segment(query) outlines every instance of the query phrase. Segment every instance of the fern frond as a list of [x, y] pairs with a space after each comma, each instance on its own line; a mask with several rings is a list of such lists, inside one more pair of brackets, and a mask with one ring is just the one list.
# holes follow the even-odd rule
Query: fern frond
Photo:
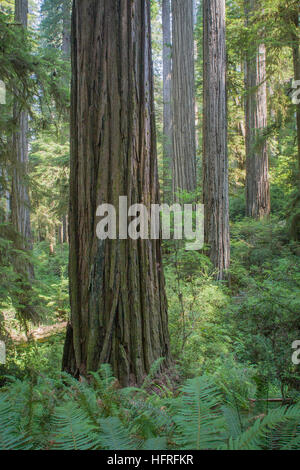
[[174, 419], [176, 427], [175, 440], [180, 449], [197, 450], [216, 449], [220, 445], [221, 439], [221, 434], [225, 427], [224, 419], [219, 406], [220, 402], [220, 395], [213, 381], [206, 376], [188, 380], [181, 390], [181, 394], [178, 400], [178, 407]]
[[227, 426], [228, 435], [232, 438], [236, 438], [241, 435], [242, 431], [243, 431], [240, 420], [240, 417], [237, 410], [234, 408], [227, 406], [223, 406], [222, 409]]
[[167, 440], [166, 437], [158, 437], [156, 438], [152, 438], [147, 440], [143, 443], [142, 450], [148, 450], [152, 451], [157, 450], [168, 450]]
[[150, 387], [153, 381], [161, 368], [162, 363], [165, 361], [165, 358], [159, 358], [153, 363], [150, 369], [149, 373], [145, 379], [141, 388], [142, 390], [146, 390], [149, 386]]
[[111, 418], [100, 419], [100, 430], [99, 441], [102, 449], [107, 450], [131, 450], [137, 448], [137, 442], [131, 437], [129, 432], [122, 423], [117, 417], [109, 417]]
[[9, 401], [9, 395], [3, 394], [0, 398], [0, 450], [29, 450], [33, 447], [29, 436], [25, 432], [19, 425], [18, 415]]
[[91, 422], [86, 413], [85, 410], [81, 409], [75, 402], [70, 401], [56, 409], [55, 413], [52, 419], [52, 424], [55, 431], [51, 438], [51, 444], [55, 450], [91, 450], [101, 448], [98, 434], [95, 425]]
[[102, 364], [99, 371], [97, 372], [90, 372], [90, 375], [93, 377], [96, 388], [99, 392], [105, 392], [114, 384], [116, 380], [113, 374], [112, 368], [110, 364]]
[[[283, 407], [271, 411], [264, 417], [257, 420], [252, 427], [247, 430], [239, 437], [235, 439], [230, 439], [229, 446], [229, 450], [262, 450], [266, 444], [266, 439], [271, 431], [278, 429], [278, 427], [288, 423], [294, 422], [299, 423], [300, 421], [300, 409], [298, 405], [291, 407]], [[288, 446], [290, 441], [291, 441], [297, 437], [297, 431], [295, 428], [293, 437], [291, 432], [284, 436], [282, 432], [280, 438], [280, 430], [279, 432], [278, 447]]]

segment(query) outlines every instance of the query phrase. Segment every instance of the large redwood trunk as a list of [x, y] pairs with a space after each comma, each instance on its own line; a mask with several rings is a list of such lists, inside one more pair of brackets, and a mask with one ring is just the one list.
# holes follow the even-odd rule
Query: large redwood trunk
[[226, 277], [230, 262], [229, 212], [228, 163], [227, 140], [227, 113], [226, 90], [226, 58], [225, 35], [225, 0], [204, 0], [203, 5], [204, 36], [203, 43], [204, 78], [203, 140], [203, 188], [205, 211], [205, 241], [210, 247], [210, 258], [217, 272], [217, 278], [222, 280]]
[[[267, 126], [267, 95], [266, 72], [266, 47], [262, 42], [256, 51], [248, 53], [246, 64], [245, 77], [246, 99], [245, 113], [246, 127], [246, 213], [248, 217], [258, 218], [262, 218], [270, 214], [270, 196], [269, 173], [268, 147], [265, 133]], [[259, 4], [256, 0], [245, 0], [246, 17], [249, 21]]]
[[166, 302], [160, 240], [154, 241], [113, 240], [99, 241], [96, 236], [96, 208], [103, 203], [111, 203], [118, 209], [119, 196], [128, 196], [128, 204], [143, 203], [147, 206], [159, 202], [159, 195], [154, 118], [152, 61], [151, 54], [150, 3], [146, 0], [74, 0], [72, 26], [72, 66], [71, 143], [70, 234], [70, 270], [71, 322], [68, 328], [62, 368], [75, 376], [85, 375], [90, 371], [97, 370], [101, 363], [110, 363], [121, 384], [141, 383], [154, 361], [162, 356], [169, 360], [169, 345]]
[[194, 61], [194, 7], [193, 0], [172, 0], [172, 17], [173, 33], [172, 38], [173, 44], [172, 87], [172, 106], [173, 110], [172, 114], [173, 124], [173, 150], [174, 154], [173, 167], [173, 192], [175, 196], [182, 191], [190, 192], [194, 192], [197, 186], [196, 169], [196, 144], [195, 121], [195, 84]]
[[173, 161], [172, 138], [172, 117], [171, 94], [172, 61], [171, 56], [172, 52], [171, 45], [172, 40], [171, 35], [171, 0], [162, 0], [162, 15], [163, 37], [163, 100], [164, 104], [163, 141], [164, 174], [164, 202], [170, 202], [172, 198], [172, 169]]

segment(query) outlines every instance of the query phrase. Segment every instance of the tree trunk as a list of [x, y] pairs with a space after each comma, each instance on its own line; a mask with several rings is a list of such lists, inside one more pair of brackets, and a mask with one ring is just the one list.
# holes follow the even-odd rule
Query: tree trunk
[[63, 216], [62, 225], [62, 242], [65, 243], [69, 243], [68, 230], [68, 216]]
[[196, 146], [195, 123], [195, 83], [194, 60], [194, 13], [193, 0], [172, 0], [173, 50], [172, 85], [173, 110], [172, 114], [173, 122], [173, 149], [174, 153], [173, 172], [173, 191], [176, 199], [176, 195], [182, 191], [195, 192], [197, 184], [196, 171]]
[[172, 71], [171, 48], [171, 13], [170, 0], [162, 0], [162, 15], [163, 37], [163, 99], [164, 105], [163, 140], [164, 178], [164, 201], [167, 203], [171, 201], [172, 197], [172, 168], [173, 162], [172, 139], [172, 118], [171, 95], [171, 77]]
[[[63, 0], [62, 9], [63, 7], [63, 27], [62, 50], [63, 56], [66, 60], [70, 60], [71, 50], [71, 0]], [[64, 215], [62, 218], [62, 224], [61, 243], [68, 243], [68, 216]], [[70, 83], [70, 77], [68, 73], [64, 78], [65, 82]], [[69, 135], [68, 138], [69, 140]]]
[[[196, 155], [198, 154], [200, 138], [199, 125], [199, 111], [198, 102], [196, 94], [195, 95], [195, 143]], [[193, 0], [193, 9], [194, 27], [194, 31], [197, 25], [198, 13], [198, 9], [197, 0]], [[198, 38], [194, 37], [194, 57], [197, 64], [199, 60], [198, 53], [198, 44], [197, 39]]]
[[58, 244], [63, 244], [68, 243], [68, 217], [66, 216], [62, 216], [60, 223], [57, 228], [57, 236]]
[[101, 363], [110, 363], [116, 376], [123, 386], [133, 383], [140, 384], [154, 361], [165, 356], [167, 365], [169, 358], [169, 344], [166, 302], [160, 240], [99, 240], [96, 236], [96, 210], [101, 203], [111, 203], [118, 210], [120, 196], [128, 196], [128, 206], [137, 203], [145, 204], [149, 208], [150, 204], [159, 202], [159, 192], [154, 115], [150, 19], [150, 2], [143, 0], [120, 1], [116, 0], [74, 0], [72, 24], [72, 68], [70, 214], [70, 278], [71, 322], [68, 328], [63, 360], [63, 369], [76, 376], [85, 375], [90, 371], [98, 370]]
[[205, 214], [205, 241], [210, 247], [210, 258], [217, 271], [217, 279], [224, 279], [230, 263], [229, 209], [227, 130], [226, 68], [225, 23], [225, 0], [204, 0], [203, 5], [204, 36], [203, 45], [204, 75], [203, 145], [203, 183]]
[[[24, 110], [17, 100], [15, 100], [13, 114], [16, 129], [13, 135], [12, 152], [13, 169], [12, 180], [11, 205], [11, 211], [12, 223], [16, 231], [20, 236], [20, 241], [17, 247], [19, 249], [32, 249], [32, 238], [30, 220], [30, 205], [27, 176], [28, 178], [28, 113]], [[15, 22], [22, 25], [23, 28], [26, 29], [28, 20], [28, 0], [15, 0]], [[33, 269], [31, 265], [28, 270], [33, 276]]]
[[[270, 214], [270, 197], [269, 174], [268, 149], [267, 140], [264, 134], [267, 127], [267, 95], [266, 72], [266, 49], [264, 44], [260, 44], [255, 54], [248, 53], [246, 64], [245, 78], [246, 100], [245, 106], [246, 136], [246, 213], [248, 217], [258, 218], [262, 218]], [[245, 0], [247, 22], [258, 5], [257, 0]]]
[[63, 56], [66, 58], [70, 58], [71, 46], [70, 42], [71, 40], [70, 36], [71, 32], [71, 21], [70, 0], [63, 0], [62, 6], [63, 10], [63, 31], [62, 48]]
[[[295, 32], [292, 36], [293, 44], [293, 57], [294, 73], [295, 81], [300, 81], [300, 62], [299, 41], [299, 37]], [[298, 152], [298, 186], [300, 190], [300, 104], [297, 105], [296, 114], [297, 134]], [[299, 28], [299, 5], [293, 14], [293, 23], [296, 28]]]
[[[13, 134], [12, 145], [12, 178], [11, 201], [11, 221], [16, 233], [14, 241], [14, 246], [17, 250], [26, 252], [32, 248], [32, 238], [30, 220], [30, 204], [27, 177], [28, 179], [28, 113], [23, 108], [23, 103], [22, 105], [16, 97], [14, 104], [13, 113], [14, 122], [16, 129]], [[16, 301], [16, 310], [20, 319], [25, 322], [30, 321], [36, 323], [40, 320], [35, 304], [36, 300], [32, 286], [32, 280], [34, 277], [34, 269], [32, 264], [24, 257], [16, 253], [13, 258], [14, 269], [17, 276], [15, 282], [18, 286], [16, 297], [12, 302]], [[15, 0], [15, 23], [21, 26], [23, 32], [27, 28], [28, 14], [28, 0]]]

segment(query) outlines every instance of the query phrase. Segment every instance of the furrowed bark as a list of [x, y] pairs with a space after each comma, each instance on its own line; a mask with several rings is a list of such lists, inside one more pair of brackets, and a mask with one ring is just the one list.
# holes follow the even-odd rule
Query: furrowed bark
[[63, 369], [76, 376], [84, 375], [99, 368], [101, 363], [110, 363], [117, 378], [124, 387], [131, 383], [140, 384], [155, 360], [165, 356], [167, 366], [169, 359], [169, 343], [166, 302], [160, 240], [99, 240], [96, 235], [96, 210], [101, 203], [109, 203], [119, 208], [119, 196], [128, 196], [128, 206], [137, 203], [144, 203], [149, 209], [150, 203], [159, 203], [159, 192], [154, 115], [150, 19], [150, 3], [145, 0], [122, 1], [118, 0], [74, 0], [72, 24], [72, 69], [70, 219], [70, 278], [71, 322], [69, 326], [64, 350]]
[[162, 14], [163, 36], [163, 91], [164, 113], [163, 134], [164, 144], [163, 148], [164, 168], [164, 200], [166, 203], [171, 201], [172, 197], [172, 167], [173, 163], [172, 136], [172, 117], [171, 94], [172, 61], [171, 56], [172, 51], [171, 44], [172, 41], [171, 36], [171, 9], [170, 0], [162, 0]]
[[174, 154], [173, 167], [173, 190], [174, 198], [177, 199], [177, 194], [182, 191], [191, 192], [195, 192], [197, 186], [196, 169], [196, 144], [195, 121], [195, 84], [194, 61], [194, 9], [193, 0], [172, 0], [173, 49], [172, 88], [173, 149]]
[[227, 110], [226, 87], [226, 58], [225, 35], [225, 0], [204, 0], [203, 5], [204, 36], [203, 45], [204, 69], [204, 102], [203, 125], [203, 190], [205, 210], [205, 242], [210, 246], [210, 258], [217, 272], [217, 279], [225, 280], [230, 263], [229, 209], [228, 166], [227, 135]]
[[[266, 72], [266, 47], [262, 42], [254, 55], [250, 53], [247, 58], [245, 76], [246, 101], [245, 106], [246, 134], [246, 212], [247, 216], [259, 219], [269, 215], [270, 211], [269, 161], [267, 140], [264, 133], [267, 127], [267, 95]], [[246, 18], [250, 19], [253, 12], [258, 4], [256, 0], [245, 0]]]

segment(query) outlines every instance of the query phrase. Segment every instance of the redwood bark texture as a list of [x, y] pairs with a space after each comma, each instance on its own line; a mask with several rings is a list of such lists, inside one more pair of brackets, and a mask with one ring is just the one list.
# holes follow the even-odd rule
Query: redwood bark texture
[[62, 368], [75, 376], [86, 375], [90, 371], [97, 370], [101, 363], [110, 363], [115, 374], [123, 386], [133, 383], [140, 384], [155, 360], [164, 356], [169, 361], [169, 344], [166, 302], [160, 240], [113, 240], [99, 241], [96, 236], [96, 208], [103, 203], [109, 203], [118, 208], [120, 196], [128, 196], [128, 205], [142, 203], [149, 207], [151, 203], [159, 203], [159, 193], [154, 116], [150, 18], [150, 3], [146, 0], [74, 0], [72, 24], [71, 182], [70, 197], [70, 274], [71, 322], [68, 328]]
[[197, 184], [196, 169], [196, 144], [195, 121], [195, 83], [194, 60], [194, 7], [193, 0], [172, 0], [172, 18], [173, 32], [172, 37], [173, 51], [172, 56], [173, 60], [172, 71], [172, 107], [173, 129], [173, 150], [174, 154], [173, 165], [173, 192], [175, 196], [182, 191], [195, 192]]
[[[268, 147], [265, 133], [267, 126], [267, 94], [266, 71], [266, 46], [262, 43], [254, 53], [249, 53], [246, 61], [245, 80], [246, 97], [245, 110], [246, 132], [246, 216], [261, 219], [270, 214], [270, 196], [269, 173]], [[245, 0], [246, 20], [250, 21], [253, 13], [259, 6], [258, 0]]]
[[[12, 156], [13, 167], [11, 201], [11, 211], [12, 223], [16, 231], [20, 235], [21, 241], [17, 248], [22, 249], [27, 249], [31, 247], [31, 242], [30, 205], [27, 176], [28, 178], [28, 113], [19, 104], [16, 99], [14, 106], [13, 115], [16, 129], [13, 135]], [[28, 0], [15, 0], [15, 22], [21, 25], [25, 29], [27, 28], [28, 18]]]
[[221, 280], [225, 278], [230, 262], [229, 208], [227, 132], [226, 70], [225, 23], [225, 0], [204, 0], [203, 5], [204, 36], [203, 43], [204, 77], [203, 141], [203, 188], [205, 211], [205, 241], [210, 247], [210, 254], [211, 260], [217, 272], [217, 278]]
[[170, 0], [162, 0], [162, 15], [163, 37], [163, 96], [164, 108], [163, 137], [164, 141], [163, 148], [164, 170], [164, 200], [166, 203], [171, 201], [172, 197], [172, 167], [173, 163], [172, 136], [172, 108], [171, 104], [172, 62], [171, 53], [172, 55], [172, 48], [171, 44], [172, 40], [171, 35], [171, 5]]

